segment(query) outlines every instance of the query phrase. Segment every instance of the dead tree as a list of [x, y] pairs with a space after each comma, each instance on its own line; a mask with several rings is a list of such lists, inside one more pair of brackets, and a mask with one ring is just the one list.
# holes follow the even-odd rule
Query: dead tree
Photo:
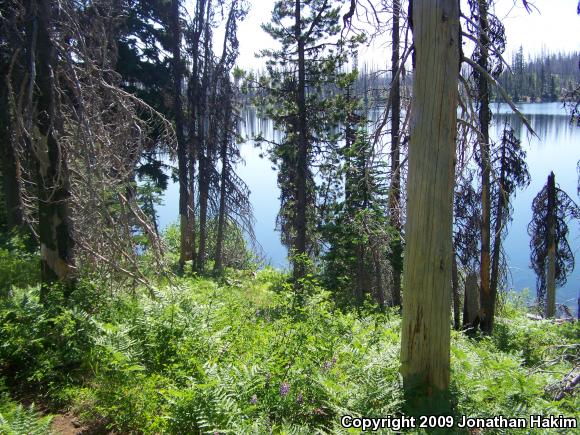
[[[400, 0], [393, 0], [392, 53], [392, 67], [391, 72], [392, 76], [391, 89], [390, 93], [392, 106], [391, 131], [391, 186], [389, 198], [389, 213], [391, 226], [400, 234], [402, 230], [401, 217], [399, 212], [401, 205], [401, 195], [400, 146], [400, 128], [401, 106], [400, 75], [399, 68], [403, 67], [400, 61], [400, 21], [401, 7]], [[392, 247], [393, 280], [392, 299], [393, 306], [401, 306], [401, 287], [402, 243], [400, 237], [396, 237]]]
[[67, 292], [71, 290], [78, 271], [105, 269], [143, 283], [147, 282], [139, 268], [133, 234], [140, 230], [149, 240], [149, 248], [160, 261], [162, 248], [153, 226], [137, 204], [132, 184], [135, 170], [143, 149], [149, 145], [147, 133], [153, 129], [162, 133], [164, 143], [173, 144], [173, 129], [162, 116], [142, 101], [120, 88], [120, 78], [114, 71], [116, 56], [116, 31], [122, 11], [105, 1], [92, 1], [81, 7], [74, 1], [40, 2], [15, 0], [10, 4], [23, 14], [15, 18], [26, 37], [26, 61], [18, 65], [27, 72], [26, 86], [17, 86], [16, 68], [7, 77], [12, 118], [13, 142], [22, 166], [24, 217], [38, 237], [41, 244], [43, 299], [53, 282], [62, 282]]
[[38, 91], [36, 96], [38, 113], [36, 122], [39, 136], [35, 139], [34, 150], [37, 159], [38, 215], [38, 231], [41, 250], [41, 259], [42, 299], [46, 299], [48, 291], [55, 282], [63, 283], [68, 292], [72, 291], [75, 277], [73, 226], [71, 218], [70, 203], [71, 199], [68, 164], [66, 150], [59, 142], [59, 137], [62, 133], [62, 119], [60, 115], [57, 87], [57, 59], [56, 50], [51, 33], [54, 29], [53, 15], [57, 6], [51, 1], [31, 1], [29, 11], [32, 17], [30, 28], [32, 41], [36, 46], [36, 58], [32, 67], [37, 69], [36, 84]]
[[[430, 395], [435, 395], [448, 389], [450, 373], [450, 301], [453, 197], [456, 123], [460, 53], [459, 5], [456, 0], [432, 1], [414, 0], [412, 4], [412, 17], [415, 54], [415, 71], [413, 87], [413, 117], [409, 153], [409, 165], [407, 197], [406, 249], [404, 271], [406, 293], [403, 309], [401, 344], [401, 370], [406, 389], [411, 390], [418, 388]], [[432, 155], [439, 156], [434, 162]]]
[[534, 199], [532, 206], [533, 217], [528, 227], [528, 233], [531, 237], [530, 245], [531, 251], [531, 263], [537, 277], [537, 295], [539, 304], [544, 310], [546, 317], [555, 317], [556, 287], [565, 285], [568, 275], [574, 270], [574, 256], [567, 239], [569, 231], [567, 222], [572, 219], [580, 219], [580, 209], [570, 197], [556, 185], [553, 171], [549, 176], [546, 184]]
[[489, 320], [491, 324], [490, 328], [493, 329], [493, 321], [495, 313], [495, 307], [501, 272], [502, 268], [500, 264], [500, 260], [502, 249], [502, 240], [506, 233], [505, 226], [511, 219], [511, 208], [510, 201], [517, 189], [521, 189], [529, 185], [530, 177], [525, 160], [526, 153], [521, 147], [520, 141], [516, 138], [514, 130], [506, 126], [503, 132], [501, 140], [491, 161], [494, 173], [498, 174], [497, 182], [493, 183], [492, 188], [493, 195], [496, 199], [496, 203], [493, 209], [493, 217], [495, 221], [490, 283], [490, 293], [491, 299], [489, 305], [490, 312]]

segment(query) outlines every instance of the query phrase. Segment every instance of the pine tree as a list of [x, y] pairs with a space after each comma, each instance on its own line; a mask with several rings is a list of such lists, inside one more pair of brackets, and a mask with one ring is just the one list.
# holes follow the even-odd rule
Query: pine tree
[[315, 235], [317, 194], [312, 169], [315, 162], [315, 154], [322, 155], [326, 149], [336, 147], [338, 137], [333, 132], [340, 118], [332, 111], [342, 112], [331, 94], [333, 85], [339, 81], [339, 69], [345, 60], [338, 37], [340, 31], [339, 18], [339, 9], [331, 0], [282, 0], [275, 3], [271, 23], [263, 25], [264, 30], [280, 43], [280, 50], [263, 50], [262, 55], [268, 58], [267, 96], [264, 102], [267, 116], [274, 120], [275, 128], [284, 133], [283, 141], [273, 145], [270, 156], [279, 167], [278, 184], [281, 190], [281, 206], [276, 223], [282, 234], [282, 241], [291, 251], [294, 281], [298, 283], [306, 274], [305, 260], [318, 249]]
[[322, 237], [329, 247], [324, 256], [325, 278], [327, 286], [335, 291], [337, 299], [348, 304], [353, 300], [359, 306], [364, 303], [366, 295], [370, 294], [382, 309], [386, 304], [393, 305], [393, 296], [391, 291], [392, 273], [389, 260], [391, 240], [394, 236], [386, 214], [387, 202], [386, 167], [375, 154], [364, 124], [359, 120], [359, 126], [351, 141], [347, 138], [342, 154], [344, 159], [344, 200], [335, 203], [322, 229]]
[[[491, 164], [490, 160], [491, 146], [489, 128], [491, 120], [489, 83], [487, 78], [476, 72], [478, 92], [477, 100], [478, 104], [479, 129], [481, 134], [480, 141], [480, 151], [482, 216], [481, 241], [480, 277], [481, 293], [481, 307], [482, 311], [480, 316], [482, 329], [489, 333], [491, 332], [491, 313], [494, 309], [491, 305], [490, 272], [491, 226], [491, 180]], [[490, 42], [488, 14], [488, 0], [477, 0], [477, 13], [479, 28], [479, 38], [481, 42], [474, 54], [480, 67], [485, 71], [489, 71], [489, 46]]]

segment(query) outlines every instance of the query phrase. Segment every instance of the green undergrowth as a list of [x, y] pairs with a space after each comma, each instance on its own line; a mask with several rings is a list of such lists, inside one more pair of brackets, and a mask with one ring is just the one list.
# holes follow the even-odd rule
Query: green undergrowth
[[[256, 274], [231, 271], [219, 280], [189, 277], [158, 285], [154, 301], [145, 290], [134, 295], [101, 291], [98, 282], [81, 282], [73, 299], [64, 304], [56, 288], [48, 309], [38, 303], [38, 288], [13, 289], [10, 297], [0, 298], [0, 373], [15, 397], [32, 395], [55, 410], [68, 409], [88, 423], [97, 422], [119, 433], [225, 434], [264, 433], [354, 433], [340, 427], [340, 417], [347, 414], [354, 416], [385, 416], [409, 411], [403, 396], [399, 365], [400, 316], [394, 312], [380, 313], [371, 306], [355, 311], [335, 310], [330, 295], [311, 280], [305, 284], [305, 295], [298, 304], [283, 275], [268, 268]], [[452, 335], [452, 392], [453, 414], [476, 417], [546, 415], [579, 416], [579, 397], [568, 394], [556, 401], [562, 379], [577, 365], [579, 324], [557, 324], [527, 319], [524, 312], [508, 302], [497, 321], [494, 336], [469, 338], [458, 332]], [[19, 412], [34, 416], [34, 411], [12, 405], [9, 416]], [[46, 423], [37, 417], [38, 424]]]
[[3, 382], [0, 381], [0, 434], [5, 435], [44, 435], [49, 433], [52, 416], [42, 416], [35, 408], [34, 403], [27, 407], [17, 403], [11, 399]]

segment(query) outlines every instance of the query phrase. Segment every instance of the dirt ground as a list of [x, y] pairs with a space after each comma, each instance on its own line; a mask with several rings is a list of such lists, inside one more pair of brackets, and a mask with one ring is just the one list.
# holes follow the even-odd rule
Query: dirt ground
[[60, 414], [53, 417], [51, 428], [53, 434], [58, 435], [114, 435], [114, 432], [111, 432], [102, 427], [87, 427], [82, 425], [74, 415], [70, 414]]

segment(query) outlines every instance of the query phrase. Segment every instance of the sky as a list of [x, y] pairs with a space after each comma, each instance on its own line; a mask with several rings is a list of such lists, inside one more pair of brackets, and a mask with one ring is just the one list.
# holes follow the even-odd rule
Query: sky
[[[575, 14], [579, 0], [535, 0], [527, 1], [535, 6], [530, 15], [524, 8], [521, 0], [496, 0], [496, 15], [503, 20], [506, 30], [507, 42], [506, 59], [510, 60], [510, 54], [522, 45], [525, 53], [533, 55], [541, 53], [542, 49], [549, 51], [580, 51], [580, 15]], [[239, 25], [238, 32], [240, 43], [240, 50], [239, 65], [243, 68], [258, 68], [263, 61], [255, 58], [255, 53], [264, 48], [275, 48], [275, 42], [260, 28], [260, 24], [269, 21], [275, 0], [249, 0], [251, 8], [247, 18]], [[362, 59], [366, 59], [373, 64], [382, 58], [381, 54], [383, 50], [387, 52], [385, 45], [388, 41], [377, 41], [374, 46], [366, 50], [366, 55], [362, 55]], [[380, 4], [381, 0], [372, 0], [374, 4]], [[390, 55], [385, 53], [384, 59], [388, 59]]]

